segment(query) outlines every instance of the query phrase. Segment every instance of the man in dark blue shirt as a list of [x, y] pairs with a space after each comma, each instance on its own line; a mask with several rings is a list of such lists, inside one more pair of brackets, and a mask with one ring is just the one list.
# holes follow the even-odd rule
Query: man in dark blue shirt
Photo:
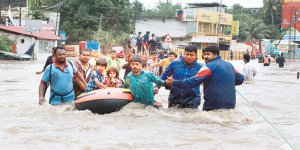
[[[195, 76], [202, 66], [202, 64], [198, 63], [197, 60], [197, 48], [194, 46], [190, 45], [185, 47], [184, 56], [183, 58], [177, 59], [172, 62], [167, 68], [161, 76], [161, 79], [164, 80], [171, 76], [176, 80], [183, 80]], [[180, 108], [197, 108], [200, 104], [200, 98], [201, 100], [200, 91], [200, 84], [197, 85], [193, 87], [180, 88], [182, 87], [176, 85], [172, 86], [170, 91], [169, 98], [169, 107], [173, 107], [174, 106]]]
[[204, 58], [206, 63], [195, 76], [187, 79], [181, 80], [175, 80], [171, 77], [166, 80], [166, 85], [171, 85], [175, 86], [179, 88], [189, 88], [199, 86], [199, 84], [203, 83], [204, 91], [204, 97], [205, 101], [203, 106], [203, 110], [208, 111], [218, 109], [234, 109], [236, 104], [236, 100], [235, 85], [239, 85], [243, 83], [244, 79], [244, 76], [236, 71], [232, 65], [232, 64], [221, 59], [219, 55], [220, 51], [218, 47], [214, 46], [209, 46], [204, 49]]

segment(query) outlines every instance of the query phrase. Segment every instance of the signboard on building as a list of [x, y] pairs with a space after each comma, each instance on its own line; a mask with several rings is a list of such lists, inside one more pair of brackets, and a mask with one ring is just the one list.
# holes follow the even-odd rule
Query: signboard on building
[[220, 22], [220, 24], [228, 25], [232, 25], [231, 24], [233, 20], [233, 15], [231, 14], [222, 13], [211, 11], [201, 9], [197, 11], [197, 21], [200, 22], [214, 23], [216, 24]]
[[239, 21], [232, 21], [231, 28], [231, 34], [234, 35], [239, 35]]
[[300, 19], [300, 1], [298, 0], [282, 0], [282, 12], [281, 27], [284, 29], [288, 29], [288, 30], [283, 38], [284, 40], [288, 40], [290, 39], [293, 41], [300, 41], [300, 23], [299, 25]]
[[177, 10], [176, 11], [176, 16], [179, 20], [184, 21], [196, 21], [196, 17], [197, 13], [195, 12], [198, 12], [194, 9], [179, 9]]
[[212, 36], [195, 36], [197, 37], [193, 37], [191, 41], [193, 43], [218, 43], [218, 37]]

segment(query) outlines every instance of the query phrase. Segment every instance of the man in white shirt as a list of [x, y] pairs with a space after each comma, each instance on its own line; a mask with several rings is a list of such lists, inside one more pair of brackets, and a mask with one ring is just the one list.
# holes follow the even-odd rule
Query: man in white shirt
[[253, 65], [249, 63], [250, 61], [250, 55], [248, 54], [244, 54], [243, 56], [245, 64], [244, 68], [243, 69], [244, 77], [245, 81], [253, 81], [253, 77], [257, 74], [257, 71]]

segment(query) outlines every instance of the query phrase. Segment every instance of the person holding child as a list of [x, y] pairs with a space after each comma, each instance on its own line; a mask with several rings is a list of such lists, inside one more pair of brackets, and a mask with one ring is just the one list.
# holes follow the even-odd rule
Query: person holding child
[[102, 58], [98, 58], [100, 59], [97, 59], [95, 68], [96, 70], [92, 72], [92, 74], [88, 84], [86, 88], [86, 93], [94, 90], [100, 89], [104, 89], [108, 88], [102, 83], [103, 81], [103, 73], [107, 66], [107, 62], [106, 59]]
[[118, 88], [122, 87], [123, 83], [123, 82], [119, 77], [119, 72], [118, 68], [117, 68], [113, 66], [109, 68], [107, 72], [107, 76], [104, 82], [102, 83], [108, 87], [113, 88]]

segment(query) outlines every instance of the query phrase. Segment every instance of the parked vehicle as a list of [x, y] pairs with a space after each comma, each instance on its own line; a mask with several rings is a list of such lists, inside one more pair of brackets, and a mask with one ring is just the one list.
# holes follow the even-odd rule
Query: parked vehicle
[[113, 45], [111, 49], [116, 51], [117, 53], [117, 57], [120, 58], [124, 58], [124, 47], [121, 45], [114, 45], [114, 47]]

